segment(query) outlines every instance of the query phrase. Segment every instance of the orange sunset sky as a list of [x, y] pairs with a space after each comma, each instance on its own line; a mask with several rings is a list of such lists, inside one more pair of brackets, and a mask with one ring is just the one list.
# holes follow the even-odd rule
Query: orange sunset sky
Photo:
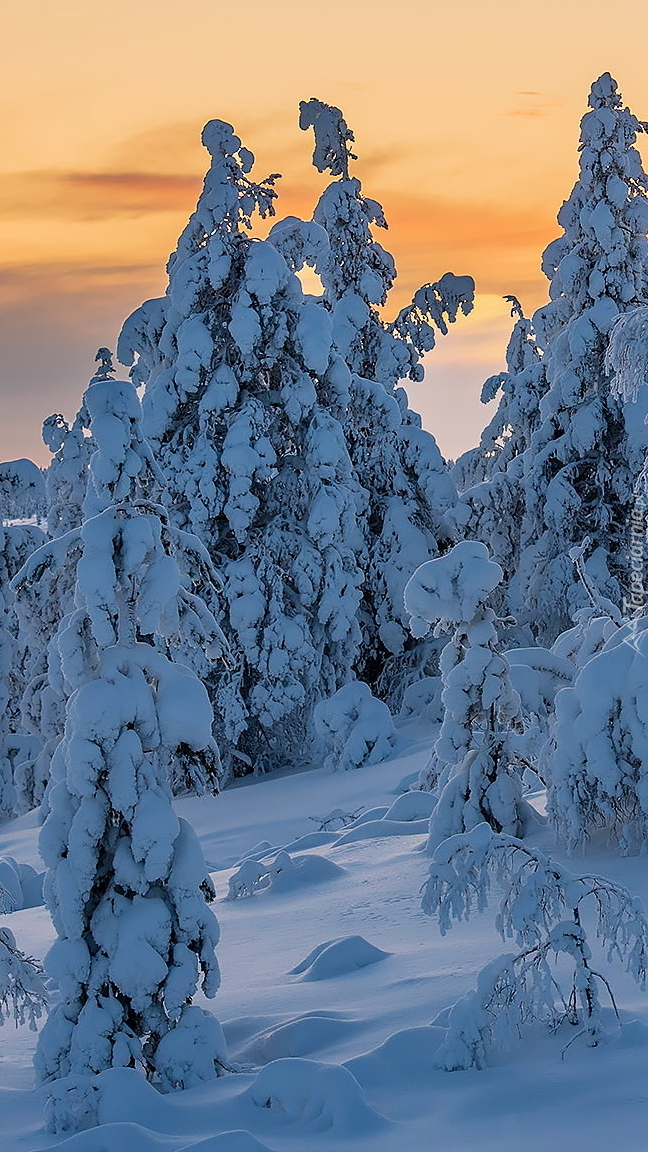
[[481, 0], [414, 0], [401, 4], [379, 0], [244, 0], [241, 4], [217, 0], [0, 0], [2, 59], [0, 74], [0, 365], [3, 408], [0, 456], [49, 459], [40, 439], [40, 422], [54, 410], [73, 417], [99, 345], [113, 346], [123, 318], [144, 299], [165, 291], [164, 266], [200, 190], [207, 154], [200, 144], [200, 128], [212, 116], [229, 120], [257, 158], [256, 173], [282, 172], [278, 213], [308, 216], [326, 180], [311, 167], [312, 136], [298, 131], [298, 100], [314, 96], [341, 107], [357, 138], [355, 171], [368, 195], [383, 202], [391, 230], [378, 238], [395, 254], [400, 274], [387, 311], [393, 315], [421, 282], [437, 279], [445, 270], [474, 275], [479, 299], [473, 315], [457, 323], [428, 360], [426, 381], [409, 387], [410, 399], [449, 456], [474, 444], [487, 417], [478, 400], [482, 379], [501, 368], [511, 319], [501, 295], [515, 292], [529, 312], [547, 296], [539, 254], [557, 232], [555, 215], [576, 177], [578, 129], [592, 79], [609, 69], [637, 117], [648, 120], [648, 5], [645, 0], [543, 0], [535, 4]]

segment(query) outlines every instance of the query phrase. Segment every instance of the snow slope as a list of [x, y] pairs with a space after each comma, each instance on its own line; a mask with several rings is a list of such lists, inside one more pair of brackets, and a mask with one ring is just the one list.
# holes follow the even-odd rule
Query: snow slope
[[[449, 1073], [434, 1069], [434, 1055], [444, 1033], [434, 1018], [472, 986], [480, 966], [507, 949], [496, 935], [488, 912], [442, 936], [420, 909], [420, 888], [427, 875], [427, 858], [417, 850], [424, 840], [421, 805], [400, 802], [390, 814], [402, 781], [416, 774], [429, 755], [431, 735], [412, 729], [389, 762], [338, 775], [321, 770], [239, 784], [215, 799], [184, 799], [176, 807], [196, 828], [217, 889], [223, 985], [213, 1005], [224, 1027], [231, 1059], [243, 1069], [208, 1086], [162, 1096], [133, 1071], [118, 1069], [101, 1074], [98, 1095], [99, 1127], [63, 1139], [43, 1133], [40, 1093], [32, 1089], [33, 1033], [7, 1025], [0, 1034], [0, 1125], [2, 1152], [37, 1152], [48, 1147], [84, 1152], [394, 1152], [402, 1147], [415, 1152], [520, 1152], [551, 1152], [578, 1147], [593, 1152], [622, 1145], [624, 1152], [645, 1152], [648, 1115], [648, 1004], [626, 975], [599, 962], [614, 988], [624, 1026], [620, 1031], [610, 1010], [607, 1044], [590, 1050], [577, 1041], [562, 1055], [574, 1032], [566, 1025], [553, 1035], [536, 1025], [516, 1048], [485, 1070]], [[13, 930], [22, 949], [42, 957], [53, 935], [47, 912], [40, 906], [0, 917]], [[32, 813], [0, 829], [0, 854], [37, 866], [37, 821]], [[648, 894], [645, 859], [599, 854], [588, 857], [585, 867], [611, 875], [645, 898]], [[228, 900], [229, 880], [248, 855], [275, 870], [272, 882], [247, 896]], [[319, 832], [332, 810], [359, 815], [356, 828], [349, 831], [340, 815]], [[285, 848], [295, 867], [276, 859]], [[316, 859], [337, 864], [337, 871], [319, 866]]]

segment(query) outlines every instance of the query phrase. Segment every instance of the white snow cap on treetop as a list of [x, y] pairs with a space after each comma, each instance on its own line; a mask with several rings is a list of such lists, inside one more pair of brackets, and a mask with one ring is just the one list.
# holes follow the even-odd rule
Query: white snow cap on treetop
[[310, 101], [300, 101], [300, 111], [299, 126], [303, 131], [313, 126], [315, 139], [315, 148], [313, 154], [313, 163], [319, 172], [323, 172], [328, 169], [332, 176], [341, 176], [347, 180], [349, 174], [348, 169], [349, 159], [358, 159], [350, 150], [350, 143], [354, 141], [354, 134], [348, 127], [340, 109], [312, 97]]
[[429, 630], [430, 626], [442, 620], [458, 623], [471, 620], [475, 615], [480, 604], [503, 578], [503, 572], [499, 565], [490, 560], [488, 549], [484, 544], [476, 541], [468, 540], [456, 544], [446, 555], [422, 564], [415, 572], [405, 588], [405, 606], [411, 618], [410, 629], [415, 637], [424, 636]]
[[[207, 121], [202, 131], [201, 138], [203, 144], [214, 158], [221, 155], [234, 155], [241, 150], [241, 140], [236, 135], [232, 125], [217, 119]], [[249, 171], [253, 161], [251, 157], [249, 167], [244, 171]]]

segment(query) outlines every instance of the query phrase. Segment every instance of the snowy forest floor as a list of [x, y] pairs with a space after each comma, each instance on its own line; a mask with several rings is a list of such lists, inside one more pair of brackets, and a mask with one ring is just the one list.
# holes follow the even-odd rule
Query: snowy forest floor
[[[0, 1142], [3, 1152], [29, 1152], [56, 1147], [74, 1152], [347, 1152], [466, 1152], [557, 1152], [570, 1148], [646, 1152], [648, 1137], [648, 1000], [617, 965], [598, 964], [611, 982], [624, 1026], [620, 1029], [610, 1008], [606, 1044], [591, 1050], [579, 1039], [564, 1052], [575, 1031], [565, 1024], [555, 1034], [538, 1025], [526, 1032], [517, 1050], [501, 1054], [487, 1070], [447, 1073], [434, 1068], [434, 1054], [444, 1030], [432, 1024], [438, 1013], [474, 985], [477, 971], [490, 959], [510, 949], [496, 934], [490, 909], [442, 937], [435, 922], [421, 913], [419, 892], [427, 874], [427, 858], [420, 853], [424, 824], [389, 820], [315, 837], [318, 821], [337, 808], [382, 816], [402, 790], [400, 781], [417, 772], [429, 755], [430, 735], [410, 727], [391, 761], [340, 775], [319, 770], [239, 784], [218, 797], [180, 800], [178, 810], [196, 827], [218, 894], [216, 909], [221, 926], [222, 987], [211, 1006], [223, 1024], [231, 1059], [255, 1069], [225, 1076], [211, 1085], [162, 1097], [135, 1072], [116, 1070], [102, 1075], [100, 1127], [64, 1139], [44, 1134], [40, 1091], [34, 1091], [31, 1064], [35, 1034], [7, 1023], [0, 1034]], [[271, 888], [232, 902], [224, 899], [237, 862], [262, 841], [315, 861], [281, 873]], [[648, 906], [648, 871], [645, 858], [624, 859], [599, 848], [569, 865], [574, 871], [598, 871], [623, 883]], [[53, 937], [47, 910], [39, 906], [0, 917], [0, 924], [10, 925], [23, 951], [42, 958]], [[39, 868], [37, 815], [32, 813], [0, 828], [0, 853]], [[290, 974], [317, 946], [333, 940], [358, 936], [389, 955], [375, 958], [356, 939], [322, 954], [304, 973]], [[552, 847], [545, 830], [532, 837], [544, 850]]]

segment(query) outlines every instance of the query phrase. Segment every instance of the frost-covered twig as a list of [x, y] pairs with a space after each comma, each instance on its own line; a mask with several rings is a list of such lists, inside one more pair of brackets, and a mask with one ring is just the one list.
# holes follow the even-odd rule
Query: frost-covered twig
[[36, 1031], [36, 1020], [42, 1015], [48, 1000], [40, 965], [17, 948], [15, 938], [11, 930], [3, 926], [0, 930], [0, 1025], [4, 1024], [11, 1016], [17, 1026], [27, 1023], [31, 1030]]
[[316, 823], [318, 832], [329, 831], [334, 824], [336, 829], [345, 827], [354, 822], [360, 815], [365, 808], [361, 805], [351, 813], [338, 808], [333, 809], [328, 815], [321, 817], [310, 817], [310, 819]]

